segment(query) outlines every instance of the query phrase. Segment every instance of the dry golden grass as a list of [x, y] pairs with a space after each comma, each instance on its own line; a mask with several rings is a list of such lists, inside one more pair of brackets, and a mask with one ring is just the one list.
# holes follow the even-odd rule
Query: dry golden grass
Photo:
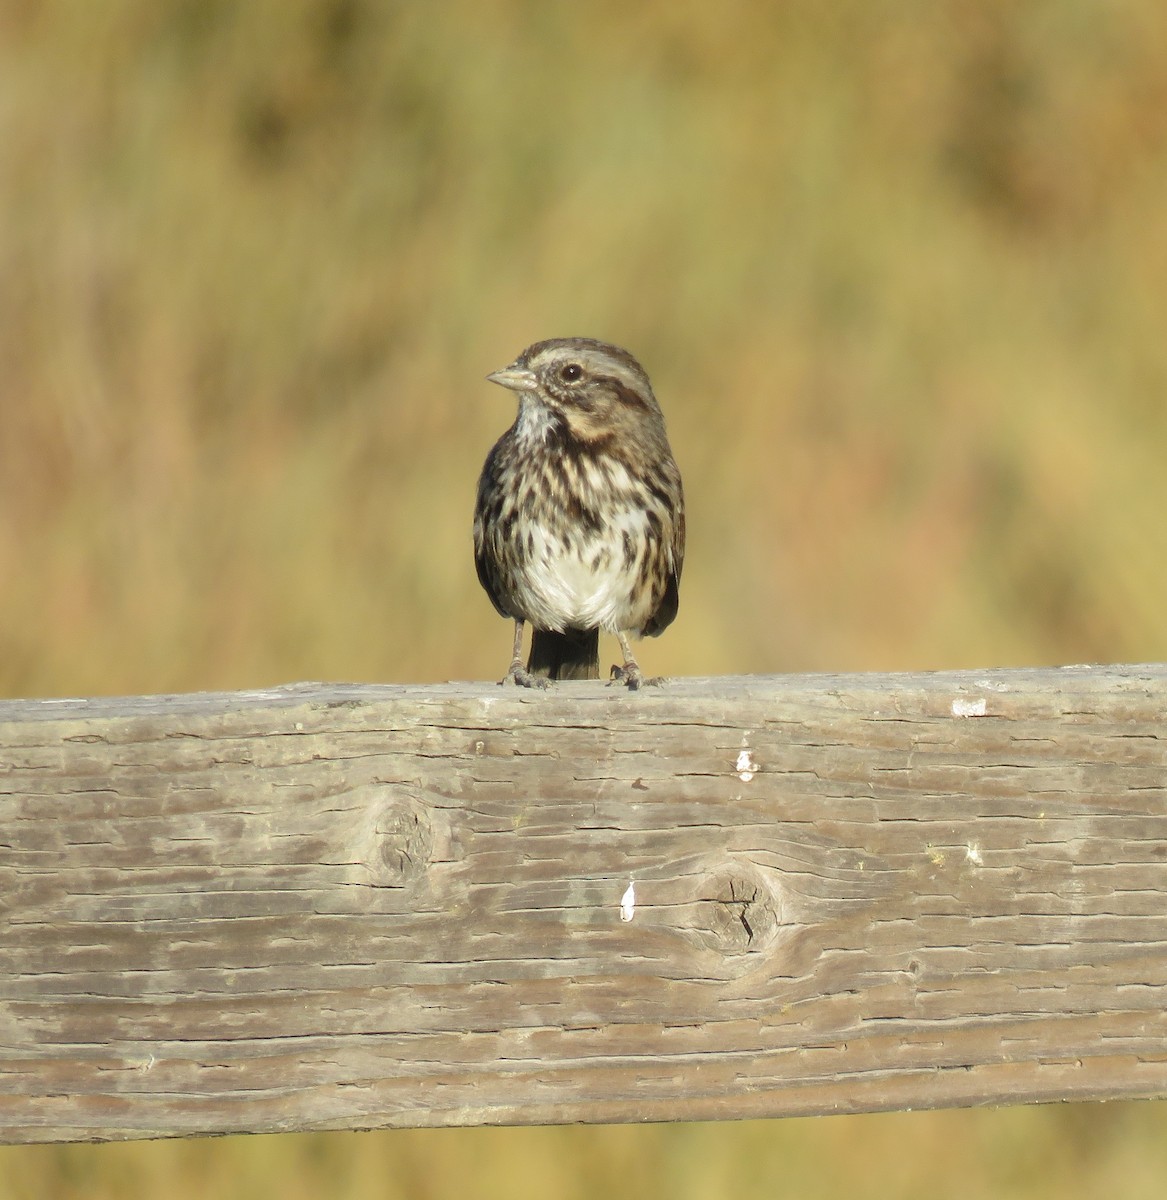
[[124, 1200], [134, 1198], [214, 1196], [216, 1200], [312, 1200], [323, 1196], [357, 1200], [418, 1200], [471, 1196], [478, 1200], [590, 1200], [594, 1197], [638, 1196], [690, 1200], [723, 1197], [878, 1200], [932, 1200], [937, 1194], [957, 1200], [1063, 1200], [1067, 1197], [1159, 1197], [1167, 1162], [1159, 1105], [1116, 1105], [825, 1118], [734, 1124], [416, 1131], [229, 1138], [87, 1147], [34, 1147], [0, 1150], [0, 1196], [29, 1200]]
[[[652, 371], [686, 478], [692, 535], [679, 623], [644, 651], [646, 667], [675, 674], [1167, 658], [1167, 11], [1160, 3], [929, 3], [534, 5], [508, 0], [412, 5], [353, 0], [0, 1], [0, 694], [28, 696], [253, 686], [297, 679], [431, 680], [499, 675], [510, 636], [477, 588], [467, 532], [476, 470], [512, 409], [481, 377], [535, 338], [571, 332], [608, 337], [631, 347]], [[18, 1151], [0, 1153], [0, 1196], [599, 1195], [1020, 1195], [1156, 1194], [1164, 1167], [1158, 1105], [693, 1128], [453, 1132]]]

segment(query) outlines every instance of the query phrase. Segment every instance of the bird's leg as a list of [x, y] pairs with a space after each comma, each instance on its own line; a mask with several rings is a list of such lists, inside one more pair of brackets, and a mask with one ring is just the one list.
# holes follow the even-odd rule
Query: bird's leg
[[622, 667], [614, 665], [611, 670], [610, 683], [622, 682], [631, 690], [637, 690], [644, 685], [657, 686], [665, 682], [663, 677], [645, 678], [630, 646], [626, 632], [618, 631], [616, 635], [622, 652], [624, 662]]
[[550, 679], [532, 675], [524, 667], [522, 661], [522, 648], [524, 621], [520, 619], [515, 619], [515, 629], [513, 645], [512, 659], [507, 673], [500, 681], [500, 685], [514, 684], [519, 686], [545, 688], [549, 686]]

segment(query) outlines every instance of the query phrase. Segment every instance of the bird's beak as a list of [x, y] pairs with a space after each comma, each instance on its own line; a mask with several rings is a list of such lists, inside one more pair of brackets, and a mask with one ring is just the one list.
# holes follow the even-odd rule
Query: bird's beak
[[528, 369], [512, 365], [486, 375], [487, 380], [515, 392], [532, 391], [537, 390], [537, 378], [534, 372]]

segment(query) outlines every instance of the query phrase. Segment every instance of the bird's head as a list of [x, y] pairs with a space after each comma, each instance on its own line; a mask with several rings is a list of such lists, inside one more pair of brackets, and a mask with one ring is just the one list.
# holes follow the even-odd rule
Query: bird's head
[[521, 415], [526, 407], [533, 424], [557, 418], [577, 440], [590, 444], [635, 431], [643, 435], [646, 428], [663, 433], [663, 419], [646, 372], [630, 353], [612, 344], [585, 338], [562, 338], [538, 342], [526, 349], [511, 365], [487, 375], [487, 379], [519, 394]]

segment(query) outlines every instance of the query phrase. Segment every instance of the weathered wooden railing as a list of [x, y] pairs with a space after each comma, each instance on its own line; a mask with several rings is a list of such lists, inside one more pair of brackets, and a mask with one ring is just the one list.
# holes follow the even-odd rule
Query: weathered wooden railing
[[698, 679], [636, 694], [586, 683], [535, 694], [489, 684], [397, 687], [305, 685], [256, 693], [0, 703], [0, 1140], [70, 1140], [326, 1128], [720, 1118], [1167, 1094], [1167, 666], [927, 674]]

